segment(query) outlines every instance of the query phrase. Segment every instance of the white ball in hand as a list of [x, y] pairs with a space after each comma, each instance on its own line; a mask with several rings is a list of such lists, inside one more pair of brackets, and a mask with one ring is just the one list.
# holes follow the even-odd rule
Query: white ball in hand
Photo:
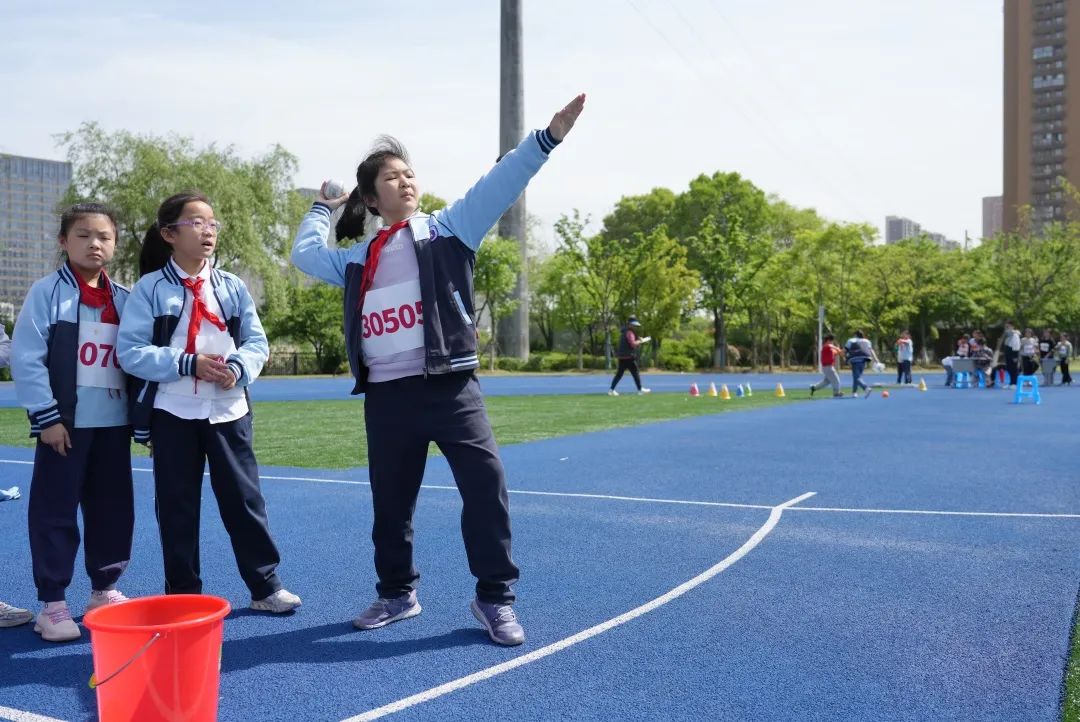
[[328, 180], [324, 185], [324, 194], [327, 199], [334, 199], [339, 197], [344, 194], [345, 190], [342, 184], [335, 180]]

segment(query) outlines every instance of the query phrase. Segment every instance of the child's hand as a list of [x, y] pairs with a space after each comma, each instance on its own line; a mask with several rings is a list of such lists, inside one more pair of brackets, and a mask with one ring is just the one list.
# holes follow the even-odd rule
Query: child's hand
[[347, 192], [343, 193], [339, 196], [331, 198], [326, 195], [328, 181], [324, 181], [321, 186], [317, 200], [326, 205], [333, 211], [347, 201], [350, 194]]
[[226, 380], [217, 382], [218, 386], [224, 391], [227, 391], [233, 388], [237, 384], [237, 379], [231, 368], [225, 370], [228, 377]]
[[555, 141], [562, 141], [572, 128], [583, 109], [585, 101], [585, 94], [583, 93], [577, 96], [561, 110], [556, 113], [549, 124], [548, 129]]
[[43, 430], [40, 435], [41, 442], [52, 448], [58, 455], [67, 456], [67, 450], [73, 447], [72, 446], [69, 434], [65, 426], [61, 423], [50, 426]]
[[202, 354], [198, 354], [196, 360], [196, 378], [214, 383], [222, 383], [230, 379], [235, 382], [235, 378], [226, 364], [222, 361], [220, 356], [209, 356]]

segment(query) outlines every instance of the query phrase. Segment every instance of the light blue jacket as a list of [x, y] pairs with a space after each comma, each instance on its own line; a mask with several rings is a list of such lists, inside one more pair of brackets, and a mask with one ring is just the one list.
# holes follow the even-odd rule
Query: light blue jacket
[[[123, 409], [126, 402], [113, 396], [106, 396], [107, 390], [76, 386], [79, 320], [98, 320], [102, 310], [81, 306], [79, 285], [70, 267], [66, 263], [55, 272], [34, 283], [27, 295], [16, 322], [11, 348], [11, 365], [18, 401], [27, 411], [31, 426], [31, 435], [37, 437], [42, 430], [61, 422], [69, 428], [126, 425], [127, 419]], [[110, 281], [114, 306], [123, 319], [129, 290]]]
[[[126, 312], [121, 321], [117, 344], [120, 363], [125, 372], [140, 381], [133, 388], [131, 417], [136, 441], [146, 443], [149, 439], [150, 424], [158, 385], [194, 375], [196, 355], [169, 346], [186, 304], [190, 307], [191, 297], [170, 261], [161, 270], [150, 273], [141, 278], [132, 290]], [[249, 291], [241, 278], [214, 268], [211, 272], [212, 291], [222, 310], [222, 319], [238, 350], [225, 360], [236, 376], [238, 386], [246, 387], [258, 377], [269, 355], [268, 342]]]

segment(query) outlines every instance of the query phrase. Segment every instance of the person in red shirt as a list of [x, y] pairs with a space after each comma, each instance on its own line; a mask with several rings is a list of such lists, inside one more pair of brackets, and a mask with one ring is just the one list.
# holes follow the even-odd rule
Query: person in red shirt
[[651, 337], [638, 338], [634, 330], [642, 325], [635, 317], [631, 315], [626, 326], [622, 328], [617, 354], [618, 360], [618, 367], [610, 388], [608, 394], [612, 396], [619, 396], [615, 388], [626, 371], [630, 372], [640, 394], [650, 394], [650, 389], [642, 387], [636, 360], [639, 345], [650, 341]]
[[834, 335], [826, 334], [823, 338], [820, 355], [824, 378], [816, 384], [810, 387], [810, 394], [812, 398], [815, 392], [829, 385], [833, 387], [833, 397], [838, 398], [844, 396], [840, 389], [840, 380], [837, 370], [837, 365], [841, 357], [842, 350], [834, 344]]

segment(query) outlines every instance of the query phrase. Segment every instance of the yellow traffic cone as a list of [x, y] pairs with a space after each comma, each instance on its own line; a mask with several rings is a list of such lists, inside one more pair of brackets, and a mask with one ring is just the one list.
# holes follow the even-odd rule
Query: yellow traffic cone
[[778, 383], [776, 387], [775, 394], [777, 398], [785, 398], [785, 393], [782, 384]]
[[713, 397], [717, 397], [718, 395], [717, 389], [714, 382], [710, 382], [710, 385], [708, 391], [708, 396]]
[[919, 391], [920, 391], [924, 392], [928, 390], [927, 387], [926, 383], [924, 378], [920, 378], [920, 382], [918, 387]]
[[721, 400], [731, 400], [731, 395], [728, 388], [726, 384], [723, 384], [721, 388]]

